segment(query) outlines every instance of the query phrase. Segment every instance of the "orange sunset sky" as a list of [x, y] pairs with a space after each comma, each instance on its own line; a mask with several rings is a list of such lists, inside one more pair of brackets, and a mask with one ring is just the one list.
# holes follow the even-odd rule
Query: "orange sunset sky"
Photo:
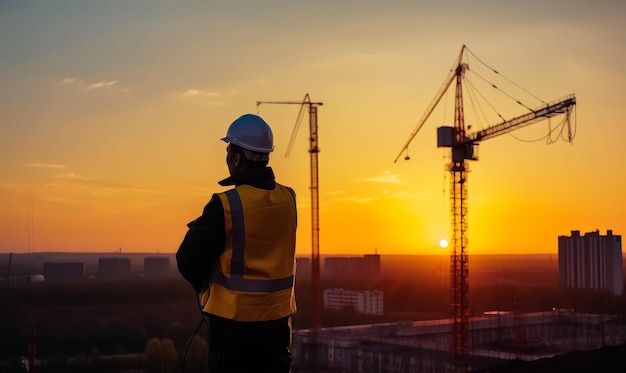
[[[366, 0], [300, 1], [275, 0], [259, 1], [5, 1], [0, 2], [0, 252], [75, 251], [175, 252], [186, 231], [186, 224], [198, 216], [212, 193], [225, 190], [216, 183], [227, 175], [223, 137], [230, 122], [243, 113], [257, 113], [256, 100], [301, 101], [306, 93], [325, 104], [319, 108], [320, 253], [324, 254], [439, 254], [439, 239], [450, 237], [449, 178], [445, 170], [449, 150], [436, 148], [436, 127], [451, 124], [453, 100], [448, 94], [410, 145], [410, 161], [393, 161], [443, 82], [464, 44], [481, 60], [544, 101], [552, 101], [572, 93], [576, 94], [575, 139], [547, 144], [545, 137], [561, 118], [545, 121], [481, 143], [479, 161], [469, 163], [469, 254], [508, 253], [557, 253], [557, 237], [573, 230], [626, 233], [626, 182], [625, 119], [626, 1], [370, 1]], [[302, 123], [289, 158], [284, 156], [299, 109], [298, 105], [261, 105], [258, 112], [273, 126], [276, 150], [270, 162], [280, 183], [293, 186], [299, 197], [298, 255], [307, 255], [311, 246], [308, 135], [307, 117]], [[518, 108], [501, 112], [509, 118], [522, 113]], [[470, 70], [478, 66], [476, 58], [469, 60]], [[496, 106], [506, 107], [503, 99], [494, 99]]]

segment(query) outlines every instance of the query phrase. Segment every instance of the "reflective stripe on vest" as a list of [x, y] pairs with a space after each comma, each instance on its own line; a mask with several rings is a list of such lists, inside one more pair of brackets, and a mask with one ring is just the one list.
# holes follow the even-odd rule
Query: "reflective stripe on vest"
[[[246, 292], [275, 292], [287, 289], [293, 287], [294, 283], [294, 274], [287, 277], [275, 279], [243, 279], [244, 261], [245, 235], [245, 230], [243, 210], [241, 200], [238, 192], [234, 189], [224, 192], [230, 205], [232, 220], [232, 252], [230, 274], [229, 278], [222, 273], [218, 271], [213, 272], [211, 281], [230, 290]], [[289, 188], [292, 195], [295, 193]]]

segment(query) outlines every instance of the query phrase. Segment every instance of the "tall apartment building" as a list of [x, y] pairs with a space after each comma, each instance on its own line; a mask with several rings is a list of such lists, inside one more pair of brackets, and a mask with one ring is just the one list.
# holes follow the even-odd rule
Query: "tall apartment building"
[[582, 237], [579, 231], [572, 231], [570, 236], [558, 236], [559, 275], [561, 284], [569, 287], [607, 290], [616, 295], [621, 295], [623, 291], [622, 251], [621, 236], [613, 234], [612, 230], [607, 230], [607, 235], [603, 236], [597, 231], [586, 233]]
[[374, 315], [383, 315], [383, 292], [379, 290], [347, 290], [334, 288], [336, 289], [325, 289], [323, 292], [323, 297], [324, 307], [328, 309], [338, 309], [351, 308], [360, 313]]

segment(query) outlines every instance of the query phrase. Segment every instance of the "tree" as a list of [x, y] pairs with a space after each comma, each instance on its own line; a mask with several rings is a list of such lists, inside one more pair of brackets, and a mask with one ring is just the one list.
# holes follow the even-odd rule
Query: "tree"
[[150, 339], [147, 343], [145, 351], [145, 363], [146, 373], [163, 373], [162, 347], [161, 340], [156, 337]]
[[179, 371], [178, 360], [178, 354], [174, 345], [173, 341], [170, 339], [163, 339], [161, 342], [161, 350], [163, 365], [163, 373], [176, 373]]
[[204, 373], [208, 371], [208, 344], [205, 338], [199, 336], [195, 336], [191, 341], [188, 348], [183, 362], [185, 370], [183, 370], [187, 373]]
[[165, 337], [170, 339], [174, 342], [174, 346], [180, 351], [184, 348], [187, 342], [188, 337], [187, 333], [183, 324], [177, 321], [174, 321], [169, 323], [166, 330]]
[[90, 358], [89, 358], [91, 363], [95, 363], [99, 361], [100, 357], [100, 353], [98, 349], [96, 348], [92, 348], [90, 352]]

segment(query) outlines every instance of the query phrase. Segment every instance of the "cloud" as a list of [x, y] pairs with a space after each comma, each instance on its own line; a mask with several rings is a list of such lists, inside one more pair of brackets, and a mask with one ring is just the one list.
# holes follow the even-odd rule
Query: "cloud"
[[[73, 86], [82, 89], [90, 91], [106, 88], [111, 88], [118, 85], [118, 80], [104, 80], [96, 82], [88, 82], [83, 79], [75, 77], [64, 77], [60, 82], [61, 85], [66, 86]], [[127, 88], [119, 88], [116, 90], [123, 92], [127, 92], [130, 90]]]
[[72, 77], [67, 77], [63, 79], [61, 83], [62, 84], [64, 85], [77, 83], [79, 80], [79, 79]]
[[55, 179], [62, 183], [56, 185], [63, 185], [67, 186], [71, 185], [75, 186], [105, 189], [114, 190], [134, 190], [153, 193], [157, 191], [150, 187], [109, 181], [92, 179], [83, 177], [81, 174], [75, 173], [61, 173], [54, 176]]
[[87, 85], [87, 90], [91, 90], [109, 87], [111, 87], [117, 83], [117, 81], [116, 80], [112, 80], [110, 81], [102, 81], [95, 83]]
[[57, 174], [56, 173], [55, 178], [60, 179], [81, 180], [86, 180], [82, 178], [80, 174], [74, 173], [64, 173], [62, 174]]
[[393, 174], [389, 171], [385, 171], [382, 176], [367, 178], [363, 179], [363, 180], [371, 182], [383, 183], [400, 184], [405, 184], [406, 182], [399, 179], [397, 175]]
[[410, 199], [431, 199], [434, 197], [430, 194], [426, 193], [415, 193], [411, 192], [401, 191], [402, 192], [398, 192], [391, 194], [389, 194], [389, 196], [397, 198]]
[[375, 199], [374, 197], [364, 197], [366, 198], [361, 198], [353, 200], [352, 202], [355, 203], [367, 203]]
[[30, 163], [26, 164], [27, 167], [42, 168], [62, 169], [67, 168], [67, 166], [65, 165], [56, 164], [36, 163]]
[[347, 192], [343, 190], [340, 190], [336, 191], [332, 191], [325, 193], [328, 195], [335, 195], [346, 194]]
[[367, 197], [354, 196], [350, 196], [348, 197], [338, 198], [334, 200], [341, 202], [362, 203], [367, 203], [371, 201], [376, 199], [376, 197], [371, 197], [373, 196]]
[[[190, 88], [182, 92], [175, 92], [174, 95], [182, 99], [189, 100], [196, 102], [213, 106], [223, 106], [226, 104], [219, 99], [224, 97], [225, 94], [218, 92], [199, 89], [194, 88]], [[227, 95], [231, 96], [237, 94], [234, 92], [232, 92]]]
[[196, 89], [189, 89], [187, 90], [181, 94], [181, 97], [215, 97], [220, 96], [220, 93]]

